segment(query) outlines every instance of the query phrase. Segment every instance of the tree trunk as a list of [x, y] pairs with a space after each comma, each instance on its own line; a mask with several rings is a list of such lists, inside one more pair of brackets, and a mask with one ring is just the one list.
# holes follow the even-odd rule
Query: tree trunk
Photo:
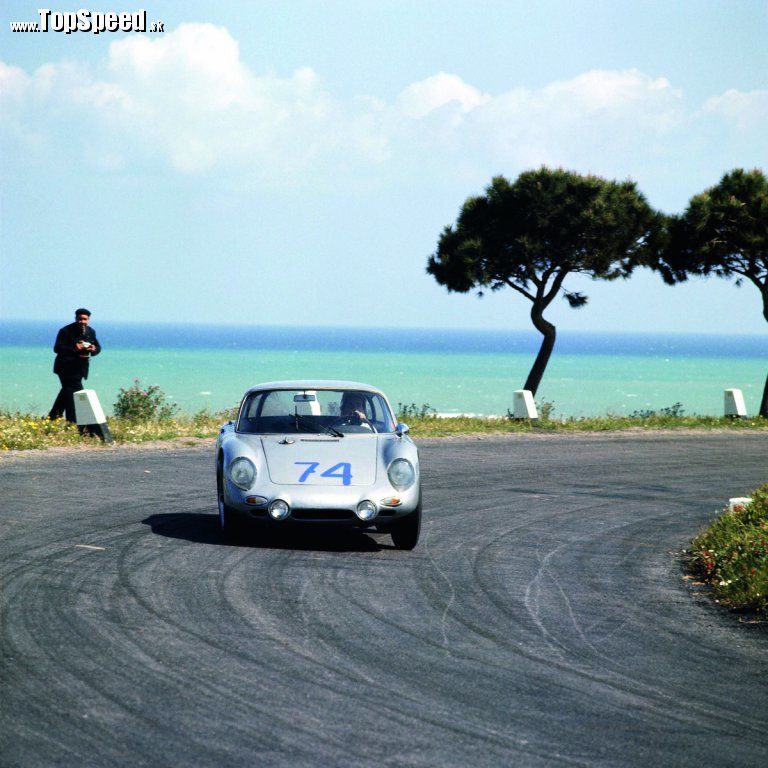
[[[767, 375], [759, 412], [759, 415], [764, 418], [768, 418], [768, 377]], [[768, 323], [768, 283], [762, 286], [761, 291], [763, 303], [763, 313], [766, 320]]]
[[768, 321], [768, 277], [765, 284], [759, 284], [760, 289], [762, 298], [763, 306], [763, 314], [767, 323]]
[[535, 302], [531, 310], [531, 319], [535, 327], [543, 336], [541, 346], [524, 386], [524, 389], [529, 390], [535, 396], [554, 347], [556, 338], [556, 327], [543, 318], [543, 311], [544, 307]]

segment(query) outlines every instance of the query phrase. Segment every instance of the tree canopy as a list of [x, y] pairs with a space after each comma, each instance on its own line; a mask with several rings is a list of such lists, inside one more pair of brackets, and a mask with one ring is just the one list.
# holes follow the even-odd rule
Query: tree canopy
[[581, 273], [595, 279], [611, 280], [629, 275], [637, 264], [647, 258], [646, 252], [661, 221], [661, 216], [653, 210], [632, 181], [617, 182], [558, 169], [542, 168], [521, 173], [513, 183], [501, 176], [495, 177], [482, 196], [467, 198], [454, 225], [446, 227], [440, 236], [436, 252], [429, 258], [427, 272], [450, 291], [459, 292], [499, 290], [507, 286], [530, 301], [532, 323], [543, 336], [542, 344], [524, 387], [536, 393], [555, 343], [556, 329], [542, 314], [559, 293], [575, 308], [585, 305], [588, 299], [583, 293], [567, 291], [564, 283], [570, 273]]
[[768, 179], [761, 170], [746, 171], [737, 169], [724, 175], [718, 184], [692, 197], [684, 214], [670, 218], [668, 243], [663, 253], [659, 268], [666, 282], [670, 284], [686, 280], [690, 275], [714, 275], [727, 278], [735, 278], [737, 285], [748, 279], [761, 291], [764, 317], [768, 322]]
[[[714, 275], [735, 280], [737, 285], [747, 281], [755, 285], [761, 293], [764, 317], [768, 323], [768, 177], [759, 169], [750, 170], [736, 169], [724, 175], [718, 184], [693, 197], [684, 213], [670, 218], [667, 243], [656, 266], [666, 282], [672, 284], [684, 281], [693, 275]], [[768, 380], [767, 378], [759, 414], [768, 418]]]

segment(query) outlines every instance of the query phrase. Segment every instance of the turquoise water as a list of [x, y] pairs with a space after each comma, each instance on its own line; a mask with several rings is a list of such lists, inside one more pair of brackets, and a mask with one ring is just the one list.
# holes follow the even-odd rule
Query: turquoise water
[[[109, 335], [98, 329], [106, 351], [92, 362], [87, 387], [95, 389], [108, 413], [120, 387], [128, 387], [137, 376], [146, 384], [157, 384], [187, 413], [206, 408], [217, 410], [235, 405], [247, 388], [259, 382], [280, 379], [317, 378], [351, 379], [371, 383], [383, 389], [392, 403], [428, 403], [441, 412], [504, 414], [512, 405], [512, 391], [522, 387], [534, 357], [534, 351], [483, 351], [381, 349], [374, 351], [335, 349], [282, 349], [186, 347], [177, 345], [139, 348], [109, 344]], [[554, 402], [556, 415], [627, 414], [638, 409], [657, 409], [681, 402], [686, 413], [722, 415], [724, 388], [742, 388], [749, 413], [757, 412], [768, 366], [763, 355], [698, 354], [690, 356], [644, 347], [642, 355], [628, 345], [614, 344], [611, 353], [588, 351], [573, 353], [565, 343], [563, 351], [555, 350], [536, 399]], [[58, 390], [58, 380], [52, 373], [53, 356], [50, 343], [0, 346], [0, 408], [46, 413]]]

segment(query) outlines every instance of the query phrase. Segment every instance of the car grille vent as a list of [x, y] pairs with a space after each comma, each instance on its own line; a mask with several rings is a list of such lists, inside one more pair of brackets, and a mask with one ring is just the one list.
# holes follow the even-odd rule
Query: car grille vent
[[296, 520], [351, 520], [356, 519], [355, 513], [349, 510], [335, 509], [293, 509], [290, 515]]

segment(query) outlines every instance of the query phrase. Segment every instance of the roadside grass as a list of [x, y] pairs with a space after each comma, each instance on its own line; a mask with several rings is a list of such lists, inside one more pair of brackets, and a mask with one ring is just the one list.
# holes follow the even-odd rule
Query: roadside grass
[[[465, 417], [439, 418], [429, 406], [399, 406], [397, 419], [408, 424], [411, 437], [420, 438], [515, 433], [630, 431], [649, 431], [685, 429], [710, 430], [768, 430], [768, 419], [758, 417], [737, 419], [720, 417], [673, 415], [668, 408], [658, 412], [643, 412], [630, 416], [609, 415], [586, 418], [556, 418], [551, 415], [551, 408], [540, 408], [541, 418], [537, 421], [513, 419], [509, 417]], [[169, 440], [186, 437], [203, 438], [216, 437], [222, 423], [234, 416], [234, 409], [220, 412], [201, 411], [193, 415], [176, 414], [166, 418], [130, 419], [110, 418], [107, 423], [116, 443], [134, 443]], [[79, 434], [77, 428], [63, 420], [51, 421], [36, 414], [4, 411], [0, 410], [0, 451], [32, 449], [100, 443], [96, 437]]]
[[732, 511], [726, 509], [702, 532], [691, 543], [688, 560], [688, 568], [693, 575], [712, 586], [714, 594], [720, 602], [736, 609], [752, 611], [768, 617], [768, 483], [751, 493], [751, 503], [744, 505], [736, 505]]
[[[43, 449], [51, 447], [87, 445], [102, 445], [101, 441], [93, 435], [81, 435], [76, 427], [62, 419], [53, 420], [34, 414], [4, 411], [0, 411], [0, 451], [35, 449]], [[186, 437], [203, 438], [216, 436], [223, 422], [233, 417], [233, 411], [214, 412], [201, 411], [193, 415], [181, 415], [159, 419], [132, 419], [108, 418], [108, 426], [116, 443], [136, 443], [169, 440]]]
[[406, 421], [413, 437], [437, 437], [495, 433], [532, 433], [555, 432], [563, 433], [617, 431], [651, 431], [686, 429], [696, 429], [704, 431], [725, 429], [738, 431], [751, 430], [768, 430], [768, 420], [760, 417], [735, 419], [725, 417], [652, 415], [644, 417], [609, 415], [594, 417], [541, 418], [536, 421], [526, 419], [469, 417], [440, 418], [436, 416], [410, 418]]
[[613, 431], [652, 431], [681, 429], [718, 430], [751, 430], [768, 429], [768, 419], [759, 417], [739, 418], [686, 415], [680, 402], [657, 410], [639, 410], [626, 415], [608, 414], [595, 417], [568, 417], [556, 416], [554, 403], [544, 400], [537, 403], [538, 420], [515, 419], [510, 411], [502, 417], [457, 416], [448, 418], [440, 417], [428, 403], [418, 406], [414, 403], [407, 405], [398, 402], [397, 419], [408, 424], [412, 437], [439, 437], [495, 433], [588, 432]]

